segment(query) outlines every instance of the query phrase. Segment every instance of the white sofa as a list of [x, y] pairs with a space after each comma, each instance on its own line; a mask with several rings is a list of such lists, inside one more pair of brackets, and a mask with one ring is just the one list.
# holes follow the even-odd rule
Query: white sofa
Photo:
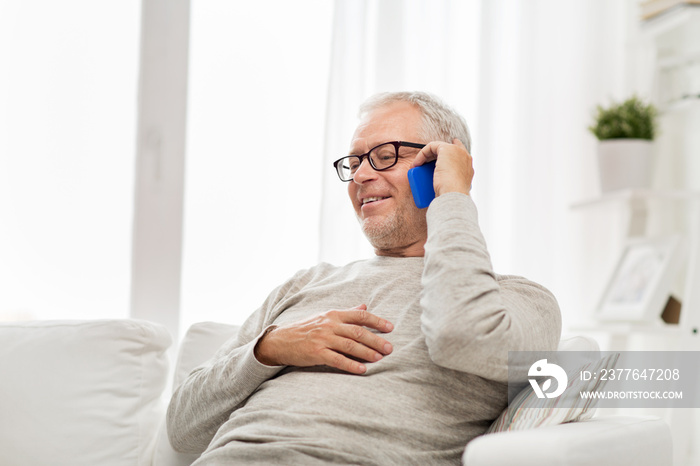
[[[168, 367], [166, 353], [173, 340], [162, 325], [137, 320], [103, 320], [99, 321], [43, 321], [0, 324], [0, 466], [72, 465], [109, 466], [188, 466], [196, 457], [175, 453], [168, 443], [164, 423], [164, 414], [168, 396]], [[470, 466], [523, 465], [637, 465], [670, 466], [672, 453], [670, 430], [663, 421], [653, 418], [631, 417], [608, 417], [579, 422], [527, 430], [485, 435], [469, 443], [463, 456], [463, 464]], [[227, 339], [235, 334], [237, 327], [218, 323], [200, 323], [190, 328], [180, 346], [172, 383], [175, 387], [192, 368], [204, 361]]]

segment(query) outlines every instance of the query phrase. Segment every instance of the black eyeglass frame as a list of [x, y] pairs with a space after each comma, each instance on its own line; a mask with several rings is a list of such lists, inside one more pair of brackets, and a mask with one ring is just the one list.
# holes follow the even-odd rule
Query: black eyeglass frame
[[[403, 141], [388, 141], [380, 144], [370, 149], [367, 153], [359, 155], [351, 155], [343, 157], [332, 163], [341, 181], [346, 182], [352, 181], [355, 177], [346, 180], [342, 177], [338, 166], [344, 159], [355, 158], [359, 159], [358, 168], [364, 158], [367, 158], [372, 168], [376, 171], [382, 171], [390, 169], [397, 164], [399, 157], [399, 147], [408, 147], [420, 149], [424, 148], [427, 144], [422, 144]], [[388, 144], [394, 145], [395, 151], [395, 158], [392, 164], [383, 168], [377, 168], [369, 155], [373, 151], [379, 147]]]

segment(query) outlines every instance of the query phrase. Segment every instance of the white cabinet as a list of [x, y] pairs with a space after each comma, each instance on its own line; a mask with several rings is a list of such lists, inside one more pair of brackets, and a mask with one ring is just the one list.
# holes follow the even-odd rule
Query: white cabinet
[[[672, 190], [629, 190], [609, 193], [592, 200], [576, 203], [571, 207], [582, 215], [586, 215], [590, 210], [611, 204], [619, 204], [627, 214], [627, 238], [644, 237], [649, 233], [650, 210], [678, 208], [678, 215], [686, 221], [679, 223], [677, 231], [686, 239], [684, 259], [681, 269], [682, 280], [680, 321], [676, 325], [663, 323], [660, 318], [646, 322], [595, 322], [570, 329], [577, 333], [590, 334], [599, 338], [601, 334], [607, 336], [607, 341], [602, 343], [602, 349], [618, 351], [637, 349], [630, 345], [630, 340], [636, 337], [646, 342], [653, 339], [666, 341], [665, 350], [700, 351], [700, 192]], [[663, 416], [671, 427], [674, 444], [674, 464], [680, 466], [699, 464], [698, 447], [694, 441], [697, 435], [698, 420], [691, 409], [669, 409], [664, 412], [643, 413]]]
[[646, 46], [653, 51], [652, 57], [654, 69], [654, 98], [662, 112], [682, 110], [686, 107], [691, 105], [695, 106], [700, 103], [700, 6], [687, 5], [675, 8], [642, 23], [641, 31], [643, 40], [647, 42]]
[[[674, 208], [683, 221], [672, 232], [680, 235], [684, 243], [678, 278], [683, 282], [679, 284], [677, 293], [681, 303], [681, 311], [679, 324], [666, 324], [661, 321], [659, 308], [658, 318], [642, 322], [594, 322], [578, 326], [571, 330], [587, 333], [594, 332], [608, 334], [611, 340], [603, 343], [605, 349], [616, 350], [629, 350], [628, 337], [637, 334], [665, 337], [671, 344], [669, 348], [683, 350], [700, 350], [700, 192], [672, 190], [623, 190], [604, 194], [597, 198], [573, 204], [571, 208], [585, 215], [590, 210], [610, 204], [617, 204], [623, 207], [622, 212], [626, 212], [626, 238], [643, 238], [649, 235], [650, 214], [653, 209], [662, 210]], [[591, 310], [592, 321], [596, 310]]]
[[[580, 218], [592, 221], [604, 217], [609, 221], [600, 224], [606, 235], [594, 235], [611, 244], [597, 245], [602, 250], [616, 249], [617, 240], [680, 233], [686, 241], [684, 259], [673, 292], [681, 303], [680, 322], [675, 325], [664, 324], [659, 318], [643, 322], [602, 322], [593, 318], [594, 309], [588, 309], [589, 322], [568, 328], [568, 332], [591, 335], [599, 340], [603, 350], [671, 350], [700, 351], [700, 6], [680, 5], [647, 21], [633, 20], [628, 26], [628, 47], [626, 85], [629, 93], [635, 92], [644, 98], [650, 98], [659, 110], [657, 138], [654, 142], [655, 162], [653, 189], [612, 192], [573, 205], [572, 209]], [[700, 410], [669, 409], [664, 412], [643, 413], [663, 416], [672, 428], [675, 465], [700, 465], [700, 446], [697, 442], [700, 430]], [[608, 274], [608, 264], [600, 263], [601, 255], [592, 253], [598, 266], [594, 274]]]

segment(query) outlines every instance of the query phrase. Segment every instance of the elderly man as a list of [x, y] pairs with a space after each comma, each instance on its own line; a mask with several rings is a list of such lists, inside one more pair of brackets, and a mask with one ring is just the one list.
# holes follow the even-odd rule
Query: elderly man
[[[495, 275], [478, 223], [476, 207], [469, 195], [473, 174], [469, 134], [464, 119], [436, 98], [424, 93], [391, 93], [374, 96], [362, 106], [360, 123], [351, 142], [349, 155], [334, 163], [340, 179], [347, 182], [349, 196], [363, 231], [377, 256], [338, 267], [323, 263], [300, 272], [270, 294], [262, 306], [247, 319], [237, 336], [225, 344], [210, 361], [194, 370], [174, 394], [168, 410], [168, 429], [171, 442], [178, 451], [203, 453], [195, 465], [252, 464], [458, 464], [466, 443], [484, 432], [507, 404], [507, 351], [555, 349], [560, 336], [560, 313], [554, 297], [544, 288], [521, 277]], [[427, 209], [415, 206], [407, 177], [409, 168], [435, 160], [434, 186], [436, 197]]]

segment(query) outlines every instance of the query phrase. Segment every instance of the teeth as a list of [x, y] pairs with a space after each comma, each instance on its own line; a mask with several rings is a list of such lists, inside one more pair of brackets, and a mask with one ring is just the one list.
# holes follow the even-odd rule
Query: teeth
[[370, 197], [363, 199], [362, 203], [365, 204], [376, 201], [384, 199], [386, 199], [386, 197]]

